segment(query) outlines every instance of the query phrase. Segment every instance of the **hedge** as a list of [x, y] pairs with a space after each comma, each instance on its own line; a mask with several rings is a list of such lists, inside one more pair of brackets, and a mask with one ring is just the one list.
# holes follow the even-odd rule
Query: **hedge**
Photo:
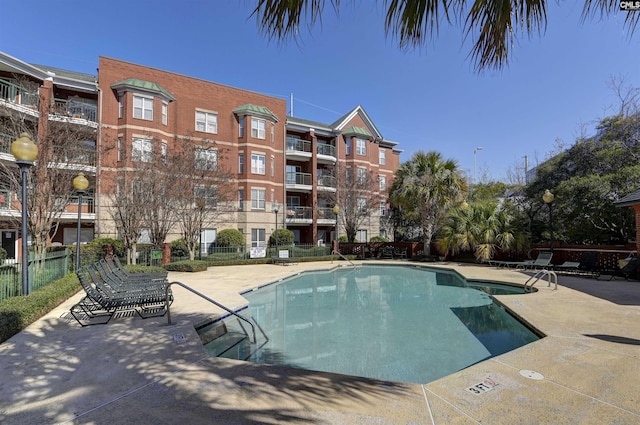
[[163, 266], [165, 270], [169, 271], [182, 272], [192, 272], [205, 271], [207, 268], [207, 262], [200, 260], [186, 260], [184, 261], [179, 261], [171, 263], [166, 264]]

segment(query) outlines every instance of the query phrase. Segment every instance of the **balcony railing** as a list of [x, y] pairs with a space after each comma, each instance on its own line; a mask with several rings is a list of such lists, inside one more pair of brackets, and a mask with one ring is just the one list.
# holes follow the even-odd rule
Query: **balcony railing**
[[319, 155], [323, 155], [327, 156], [336, 157], [335, 150], [335, 146], [328, 144], [322, 143], [318, 143], [317, 148], [317, 154]]
[[331, 220], [335, 221], [336, 217], [336, 215], [333, 210], [333, 208], [327, 207], [321, 207], [323, 208], [318, 208], [318, 219], [321, 220]]
[[32, 107], [37, 110], [39, 96], [37, 91], [30, 92], [24, 88], [9, 81], [0, 78], [0, 98], [11, 103]]
[[11, 206], [12, 192], [8, 190], [0, 190], [0, 209], [11, 209]]
[[56, 147], [56, 161], [69, 164], [79, 164], [91, 166], [96, 166], [96, 153], [94, 148], [84, 147], [78, 149], [74, 149], [70, 150], [68, 148], [60, 147]]
[[66, 116], [74, 118], [86, 119], [87, 121], [97, 122], [97, 104], [91, 100], [83, 99], [76, 96], [65, 99], [53, 99], [52, 112], [53, 114]]
[[335, 177], [334, 176], [326, 175], [322, 175], [318, 176], [318, 186], [326, 187], [331, 188], [337, 188], [337, 181]]
[[286, 211], [286, 215], [287, 219], [294, 220], [312, 220], [312, 208], [303, 206], [289, 206]]
[[304, 152], [311, 153], [311, 142], [309, 141], [300, 139], [295, 137], [287, 136], [286, 141], [286, 152], [293, 152], [297, 151], [300, 152]]
[[312, 176], [310, 173], [290, 172], [286, 172], [286, 185], [305, 185], [312, 186]]

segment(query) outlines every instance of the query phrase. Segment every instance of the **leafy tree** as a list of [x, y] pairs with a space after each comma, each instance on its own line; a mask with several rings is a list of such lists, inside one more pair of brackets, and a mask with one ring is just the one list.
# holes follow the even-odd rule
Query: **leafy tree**
[[[396, 39], [400, 48], [404, 49], [422, 46], [438, 34], [440, 25], [444, 22], [450, 25], [461, 25], [464, 36], [472, 41], [471, 58], [478, 70], [504, 67], [508, 62], [510, 50], [519, 35], [529, 36], [533, 33], [545, 32], [547, 20], [547, 4], [545, 0], [524, 1], [520, 0], [500, 1], [475, 0], [471, 4], [465, 0], [445, 1], [429, 1], [385, 0], [386, 11], [385, 24], [385, 32]], [[302, 20], [306, 19], [310, 28], [317, 20], [321, 20], [326, 0], [258, 0], [252, 15], [256, 17], [260, 28], [269, 38], [281, 40], [298, 37]], [[587, 19], [597, 15], [611, 15], [618, 11], [620, 2], [608, 0], [586, 0], [583, 10], [582, 18]], [[640, 20], [640, 13], [626, 13], [625, 25], [631, 34]], [[330, 0], [331, 5], [337, 13], [341, 4], [341, 0]]]
[[459, 252], [472, 251], [477, 261], [485, 261], [492, 258], [497, 250], [508, 251], [515, 249], [521, 249], [525, 243], [523, 235], [512, 225], [514, 217], [508, 209], [495, 202], [487, 201], [481, 201], [468, 204], [464, 203], [457, 207], [451, 209], [439, 234], [438, 245], [441, 251], [450, 253], [454, 255]]
[[460, 202], [466, 190], [465, 180], [455, 161], [451, 159], [444, 159], [440, 153], [433, 151], [425, 153], [419, 150], [410, 159], [399, 167], [390, 191], [391, 202], [401, 207], [404, 214], [414, 220], [421, 227], [425, 254], [430, 255], [430, 242], [440, 227], [448, 209]]
[[[571, 148], [540, 165], [537, 169], [537, 177], [525, 190], [533, 205], [538, 204], [538, 212], [542, 209], [542, 193], [548, 188], [556, 195], [553, 207], [553, 225], [556, 238], [578, 243], [624, 243], [635, 235], [633, 211], [616, 207], [613, 202], [640, 188], [640, 166], [637, 161], [640, 156], [640, 116], [636, 114], [629, 117], [618, 116], [608, 117], [601, 121], [596, 135], [590, 138], [578, 140]], [[536, 221], [544, 223], [549, 220], [545, 215], [532, 217], [532, 227], [537, 238], [543, 237], [539, 231], [535, 231]], [[547, 226], [539, 223], [538, 228], [545, 230]]]
[[230, 228], [219, 230], [216, 236], [216, 246], [223, 247], [231, 247], [244, 246], [245, 242], [245, 238], [243, 234], [238, 229]]

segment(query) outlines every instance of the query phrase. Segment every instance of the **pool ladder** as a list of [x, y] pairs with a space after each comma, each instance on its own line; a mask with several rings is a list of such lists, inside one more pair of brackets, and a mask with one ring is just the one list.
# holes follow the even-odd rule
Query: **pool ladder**
[[336, 254], [337, 255], [344, 260], [348, 262], [351, 266], [356, 267], [356, 265], [351, 261], [344, 256], [338, 251], [337, 250], [333, 250], [332, 253], [332, 255]]
[[542, 269], [538, 271], [525, 282], [524, 287], [524, 292], [531, 292], [533, 287], [540, 279], [547, 278], [548, 282], [548, 286], [550, 287], [553, 280], [554, 286], [554, 290], [557, 290], [557, 275], [553, 270]]

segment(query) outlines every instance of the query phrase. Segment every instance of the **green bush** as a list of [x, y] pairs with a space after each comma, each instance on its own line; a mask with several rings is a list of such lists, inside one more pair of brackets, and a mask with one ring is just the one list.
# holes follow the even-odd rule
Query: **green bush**
[[54, 282], [25, 296], [21, 296], [8, 298], [0, 302], [0, 343], [8, 339], [52, 310], [80, 290], [81, 287], [75, 274], [70, 274]]
[[180, 238], [171, 242], [171, 256], [176, 257], [189, 257], [189, 252], [185, 243], [184, 239]]
[[278, 232], [273, 232], [269, 238], [269, 246], [272, 247], [276, 246], [276, 234], [277, 236], [278, 246], [283, 246], [292, 245], [294, 241], [294, 233], [290, 230], [281, 228], [276, 231]]
[[348, 237], [345, 235], [340, 235], [338, 239], [339, 242], [346, 243], [348, 242]]
[[167, 270], [162, 267], [155, 266], [135, 265], [124, 265], [125, 269], [131, 273], [156, 273], [167, 272], [165, 271]]
[[374, 236], [370, 238], [370, 242], [388, 242], [390, 241], [386, 238], [382, 236]]
[[7, 251], [3, 248], [0, 247], [0, 264], [2, 264], [7, 257]]
[[223, 229], [218, 232], [216, 236], [216, 246], [221, 247], [228, 247], [245, 246], [245, 239], [243, 234], [237, 229], [231, 228]]
[[200, 260], [186, 260], [184, 261], [179, 261], [171, 263], [166, 264], [163, 266], [165, 270], [169, 271], [184, 272], [196, 272], [203, 271], [207, 270], [207, 262]]

